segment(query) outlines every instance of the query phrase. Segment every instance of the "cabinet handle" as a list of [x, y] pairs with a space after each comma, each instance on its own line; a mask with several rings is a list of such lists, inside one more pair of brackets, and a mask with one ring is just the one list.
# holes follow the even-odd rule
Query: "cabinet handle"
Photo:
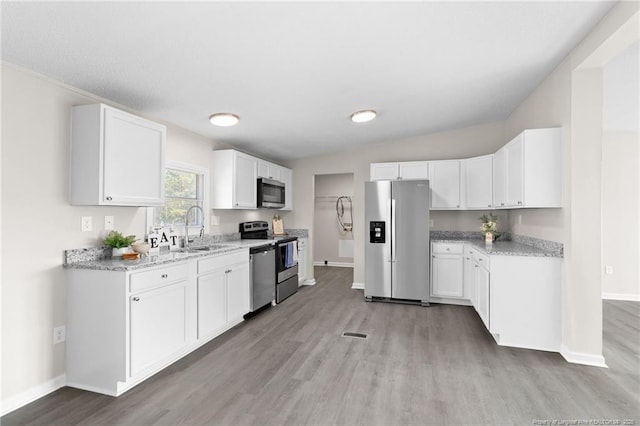
[[446, 248], [446, 251], [450, 251], [450, 248]]
[[478, 265], [476, 264], [473, 266], [476, 268], [478, 268]]
[[163, 274], [162, 273], [161, 278], [164, 279], [168, 278], [168, 275], [167, 274]]
[[106, 199], [108, 201], [112, 201], [112, 197], [111, 196], [107, 196]]
[[502, 203], [501, 202], [501, 206], [504, 206], [506, 204]]
[[518, 201], [518, 205], [522, 205], [523, 202], [522, 201]]
[[493, 205], [489, 204], [486, 206], [490, 208], [490, 207]]
[[481, 258], [477, 259], [481, 262], [484, 260]]
[[140, 301], [140, 298], [139, 297], [135, 297], [134, 296], [133, 301]]
[[457, 205], [457, 208], [461, 207], [459, 206], [461, 205]]
[[232, 269], [228, 269], [230, 270], [226, 270], [225, 273], [227, 274], [232, 272]]

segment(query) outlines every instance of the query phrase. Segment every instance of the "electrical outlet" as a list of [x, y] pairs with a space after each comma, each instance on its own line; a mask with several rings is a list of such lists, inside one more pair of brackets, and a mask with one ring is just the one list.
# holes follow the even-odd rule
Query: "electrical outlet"
[[219, 226], [220, 224], [220, 217], [212, 214], [210, 217], [210, 225], [213, 226]]
[[522, 214], [518, 214], [517, 220], [518, 222], [518, 224], [522, 224]]
[[64, 326], [60, 326], [53, 329], [53, 344], [57, 344], [65, 341], [66, 339], [66, 327]]
[[431, 218], [429, 222], [429, 226], [431, 229], [434, 225], [434, 220], [432, 219]]
[[82, 232], [87, 232], [92, 231], [92, 216], [84, 216], [82, 217], [81, 228]]
[[606, 265], [605, 268], [605, 274], [609, 275], [613, 274], [613, 267], [610, 265]]
[[114, 216], [105, 216], [104, 219], [104, 229], [107, 230], [113, 230], [114, 228]]

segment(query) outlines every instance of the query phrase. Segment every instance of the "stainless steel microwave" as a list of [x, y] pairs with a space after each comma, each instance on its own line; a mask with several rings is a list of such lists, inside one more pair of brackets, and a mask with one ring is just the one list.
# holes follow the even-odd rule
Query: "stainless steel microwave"
[[274, 180], [263, 178], [259, 178], [257, 182], [257, 207], [262, 208], [283, 208], [285, 205], [285, 183]]

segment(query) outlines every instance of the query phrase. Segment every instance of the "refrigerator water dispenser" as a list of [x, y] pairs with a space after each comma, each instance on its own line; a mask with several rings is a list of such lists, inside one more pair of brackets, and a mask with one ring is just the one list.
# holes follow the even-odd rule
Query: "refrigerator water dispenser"
[[380, 243], [385, 244], [385, 225], [386, 225], [384, 221], [370, 221], [370, 243]]

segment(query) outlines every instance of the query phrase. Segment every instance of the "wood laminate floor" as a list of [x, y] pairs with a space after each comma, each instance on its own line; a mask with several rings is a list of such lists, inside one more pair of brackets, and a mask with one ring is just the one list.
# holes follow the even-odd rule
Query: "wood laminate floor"
[[[496, 346], [472, 307], [437, 305], [430, 307], [364, 302], [362, 290], [351, 290], [352, 270], [347, 268], [317, 267], [315, 287], [305, 287], [282, 304], [265, 311], [228, 332], [116, 399], [66, 387], [1, 418], [2, 425], [306, 425], [373, 425], [544, 424], [543, 420], [616, 420], [640, 425], [640, 303], [604, 301], [604, 346], [609, 369], [568, 364], [559, 354]], [[341, 337], [344, 330], [368, 334], [367, 340]]]

